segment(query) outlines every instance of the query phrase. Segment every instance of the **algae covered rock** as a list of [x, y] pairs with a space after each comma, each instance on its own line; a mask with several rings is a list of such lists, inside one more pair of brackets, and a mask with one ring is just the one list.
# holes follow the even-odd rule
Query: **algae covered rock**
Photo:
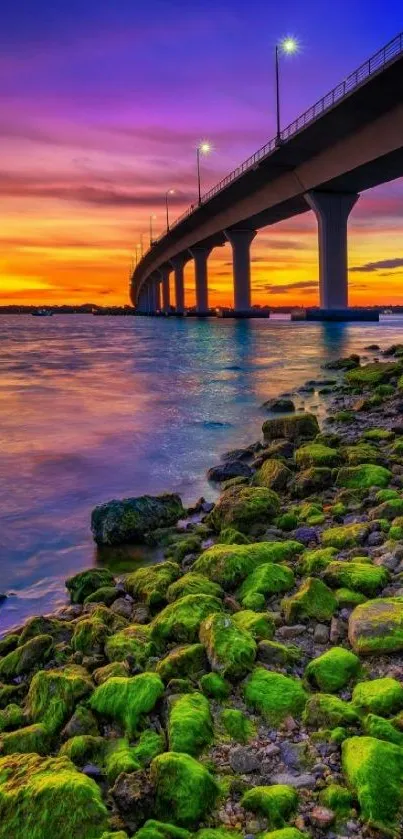
[[93, 510], [91, 518], [91, 527], [94, 539], [99, 545], [115, 545], [133, 542], [143, 542], [145, 535], [157, 529], [174, 525], [185, 513], [180, 497], [176, 494], [167, 494], [154, 497], [146, 495], [144, 496], [119, 500], [113, 500], [97, 507]]
[[0, 754], [35, 753], [42, 755], [46, 755], [50, 749], [50, 736], [44, 725], [40, 724], [34, 724], [17, 730], [3, 734], [0, 738]]
[[276, 563], [266, 563], [257, 567], [244, 581], [241, 586], [238, 593], [238, 597], [243, 606], [248, 609], [262, 608], [262, 594], [264, 606], [265, 598], [273, 594], [283, 593], [293, 588], [295, 581], [293, 571], [285, 565], [280, 565]]
[[393, 597], [368, 601], [356, 607], [349, 617], [349, 639], [354, 651], [359, 654], [380, 655], [397, 652], [403, 650], [403, 597]]
[[378, 591], [387, 585], [390, 575], [386, 568], [379, 566], [374, 566], [367, 562], [351, 561], [347, 562], [339, 561], [332, 561], [325, 569], [323, 577], [328, 585], [336, 588], [340, 587], [344, 587], [354, 591], [361, 592], [368, 596], [372, 596]]
[[186, 753], [195, 756], [199, 754], [213, 739], [213, 723], [208, 700], [202, 693], [194, 693], [181, 695], [172, 698], [169, 716], [168, 727], [169, 749], [174, 752]]
[[378, 739], [393, 743], [400, 746], [403, 746], [403, 733], [397, 729], [392, 721], [387, 720], [382, 717], [375, 714], [369, 714], [364, 718], [363, 725], [365, 734]]
[[205, 575], [191, 571], [185, 574], [169, 586], [167, 593], [167, 599], [170, 603], [189, 594], [206, 594], [218, 598], [223, 597], [223, 592], [221, 586], [210, 580]]
[[361, 808], [361, 816], [370, 826], [397, 837], [399, 835], [398, 824], [402, 814], [403, 804], [403, 748], [372, 737], [352, 737], [344, 741], [342, 748], [342, 765], [349, 785], [357, 797]]
[[301, 619], [308, 618], [313, 618], [319, 621], [330, 621], [338, 606], [337, 600], [329, 588], [320, 580], [314, 577], [308, 577], [302, 584], [296, 594], [282, 601], [282, 607], [287, 623], [294, 623]]
[[291, 559], [304, 549], [299, 542], [288, 540], [283, 542], [258, 542], [246, 545], [215, 545], [202, 553], [193, 565], [193, 569], [197, 572], [205, 575], [211, 580], [219, 584], [225, 589], [234, 589], [259, 566], [265, 563], [280, 563]]
[[181, 828], [175, 825], [153, 819], [148, 819], [143, 826], [136, 833], [134, 839], [191, 839], [191, 835], [189, 831], [184, 828]]
[[361, 389], [371, 389], [383, 383], [387, 382], [392, 378], [397, 375], [401, 369], [399, 364], [394, 362], [384, 362], [386, 363], [375, 362], [351, 370], [346, 373], [346, 381], [348, 384]]
[[151, 606], [155, 606], [165, 602], [168, 587], [180, 576], [180, 566], [173, 562], [168, 561], [157, 564], [140, 568], [128, 575], [125, 579], [125, 588], [129, 594]]
[[360, 716], [356, 708], [350, 703], [344, 701], [334, 695], [318, 693], [308, 699], [304, 713], [304, 721], [306, 725], [316, 728], [335, 728], [341, 726], [357, 726], [360, 721]]
[[340, 454], [337, 450], [323, 444], [322, 443], [312, 442], [297, 449], [294, 456], [296, 464], [302, 469], [313, 466], [333, 467], [339, 465], [342, 459]]
[[281, 491], [285, 489], [292, 477], [292, 471], [285, 465], [283, 461], [276, 459], [266, 459], [263, 463], [259, 470], [255, 474], [253, 481], [255, 485], [266, 487], [275, 491]]
[[220, 720], [226, 731], [229, 736], [238, 743], [245, 744], [255, 734], [255, 728], [251, 722], [242, 711], [235, 709], [227, 708], [222, 711]]
[[353, 704], [364, 711], [384, 716], [388, 716], [399, 711], [403, 708], [403, 686], [395, 679], [391, 677], [385, 677], [359, 683], [354, 689], [352, 697]]
[[102, 587], [108, 587], [114, 585], [114, 578], [111, 572], [106, 569], [98, 569], [94, 568], [80, 572], [66, 580], [66, 587], [69, 592], [72, 604], [83, 604], [87, 597], [93, 594]]
[[151, 766], [151, 777], [156, 789], [156, 815], [164, 819], [168, 813], [174, 822], [180, 825], [193, 825], [202, 819], [214, 806], [218, 793], [218, 787], [213, 777], [203, 765], [189, 755], [171, 752], [167, 752], [155, 758]]
[[256, 644], [250, 632], [237, 625], [229, 615], [223, 614], [212, 614], [201, 624], [199, 636], [201, 643], [205, 646], [209, 662], [212, 670], [219, 673], [225, 678], [234, 679], [240, 679], [252, 669], [256, 654]]
[[257, 786], [247, 791], [242, 797], [241, 804], [245, 809], [264, 816], [268, 819], [268, 828], [278, 828], [284, 826], [286, 822], [295, 811], [298, 803], [298, 794], [294, 787], [283, 784], [276, 784], [271, 786]]
[[105, 645], [105, 652], [107, 657], [110, 662], [123, 661], [130, 656], [135, 663], [142, 666], [150, 656], [154, 655], [155, 651], [155, 646], [151, 639], [150, 635], [151, 631], [149, 625], [131, 625], [127, 627], [107, 638]]
[[60, 839], [98, 839], [107, 826], [107, 811], [102, 801], [100, 791], [95, 782], [77, 770], [67, 758], [43, 758], [35, 754], [0, 757], [0, 839], [39, 839], [56, 836]]
[[46, 663], [49, 659], [53, 650], [53, 640], [51, 636], [47, 635], [40, 635], [29, 640], [21, 646], [18, 647], [0, 660], [0, 678], [11, 679], [21, 676], [34, 670]]
[[363, 543], [369, 532], [369, 528], [367, 523], [356, 523], [333, 527], [323, 531], [321, 535], [321, 542], [324, 547], [332, 547], [340, 549], [357, 546]]
[[231, 692], [231, 686], [219, 673], [214, 672], [204, 674], [200, 680], [200, 686], [203, 693], [207, 696], [219, 701], [227, 698]]
[[283, 438], [294, 441], [305, 438], [310, 439], [314, 438], [320, 431], [317, 419], [313, 414], [306, 413], [297, 415], [275, 418], [266, 420], [263, 424], [262, 429], [265, 441], [269, 442], [274, 439]]
[[256, 667], [244, 684], [244, 694], [246, 702], [260, 713], [269, 724], [277, 725], [288, 715], [299, 717], [302, 713], [307, 699], [307, 695], [300, 680], [296, 678], [285, 676], [279, 673], [268, 671], [262, 667]]
[[392, 477], [391, 471], [382, 466], [374, 464], [365, 463], [355, 466], [342, 467], [337, 474], [336, 482], [336, 486], [351, 489], [368, 489], [374, 487], [379, 487], [383, 488], [388, 486]]
[[157, 663], [156, 671], [164, 681], [168, 682], [171, 679], [185, 677], [195, 677], [207, 668], [207, 660], [205, 650], [202, 644], [195, 643], [195, 644], [184, 645], [177, 647], [170, 651], [168, 655]]
[[133, 736], [143, 715], [152, 711], [157, 702], [164, 693], [164, 685], [157, 673], [147, 672], [130, 678], [120, 677], [113, 677], [97, 687], [91, 697], [90, 703], [92, 709], [100, 715], [108, 717], [123, 725], [128, 736]]
[[299, 566], [303, 575], [311, 575], [321, 571], [326, 568], [329, 563], [332, 562], [337, 552], [336, 548], [331, 547], [305, 551], [300, 559]]
[[268, 612], [258, 613], [252, 610], [246, 609], [234, 613], [232, 616], [232, 620], [236, 626], [249, 632], [255, 640], [271, 639], [274, 636], [275, 626], [273, 618]]
[[243, 533], [248, 533], [256, 525], [268, 525], [278, 513], [280, 508], [280, 501], [278, 495], [272, 490], [265, 487], [236, 486], [228, 489], [223, 492], [213, 510], [208, 517], [208, 522], [217, 532], [227, 527], [232, 527]]
[[322, 491], [326, 489], [331, 485], [332, 477], [331, 469], [327, 467], [310, 467], [298, 473], [292, 483], [291, 490], [294, 497], [299, 498], [304, 498]]
[[286, 827], [273, 831], [267, 832], [262, 835], [262, 839], [310, 839], [306, 833], [303, 833], [298, 829], [294, 827]]
[[309, 681], [320, 689], [323, 693], [332, 693], [341, 690], [353, 678], [358, 675], [361, 666], [359, 658], [352, 652], [341, 647], [334, 647], [308, 663], [305, 674]]
[[179, 643], [192, 643], [197, 640], [200, 624], [208, 615], [222, 611], [222, 603], [217, 598], [207, 595], [196, 594], [183, 597], [165, 607], [154, 619], [152, 623], [152, 637], [157, 642], [175, 641]]
[[141, 768], [140, 764], [136, 759], [134, 755], [134, 749], [130, 745], [127, 740], [121, 739], [116, 742], [106, 757], [106, 772], [109, 784], [113, 784], [121, 773], [129, 773], [137, 771]]
[[35, 722], [43, 723], [50, 734], [57, 732], [71, 715], [77, 702], [90, 694], [93, 688], [92, 681], [84, 668], [78, 666], [70, 665], [62, 669], [41, 671], [35, 674], [31, 682], [27, 699], [26, 708], [28, 716]]

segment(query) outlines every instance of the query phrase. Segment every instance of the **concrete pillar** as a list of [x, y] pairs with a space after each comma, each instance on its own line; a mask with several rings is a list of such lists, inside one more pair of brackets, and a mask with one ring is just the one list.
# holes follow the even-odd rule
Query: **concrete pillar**
[[146, 286], [143, 286], [140, 291], [137, 299], [136, 308], [140, 312], [145, 314], [148, 310], [148, 294]]
[[224, 231], [225, 236], [232, 246], [233, 262], [234, 304], [234, 308], [235, 312], [247, 312], [251, 307], [251, 288], [250, 265], [250, 245], [256, 235], [256, 231], [243, 229], [229, 229]]
[[195, 262], [195, 277], [196, 299], [196, 310], [198, 314], [206, 314], [208, 311], [208, 272], [207, 261], [212, 249], [211, 247], [196, 247], [189, 249], [189, 251]]
[[184, 293], [184, 269], [187, 259], [186, 254], [180, 254], [169, 261], [174, 269], [175, 279], [176, 313], [183, 316], [185, 306]]
[[150, 278], [149, 283], [149, 314], [155, 314], [158, 310], [160, 308], [160, 304], [159, 300], [160, 296], [159, 287], [159, 280], [155, 275]]
[[162, 308], [165, 313], [169, 312], [170, 308], [170, 284], [169, 279], [171, 267], [167, 265], [161, 268], [160, 272], [162, 279]]
[[324, 309], [344, 309], [348, 307], [348, 266], [347, 227], [349, 214], [359, 198], [357, 193], [329, 193], [317, 191], [312, 191], [305, 194], [306, 201], [316, 215], [318, 226], [320, 307]]

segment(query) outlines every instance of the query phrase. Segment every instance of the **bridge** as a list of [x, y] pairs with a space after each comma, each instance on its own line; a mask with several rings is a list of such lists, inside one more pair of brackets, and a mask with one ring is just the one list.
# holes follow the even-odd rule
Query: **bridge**
[[250, 246], [259, 229], [312, 210], [317, 218], [319, 258], [319, 291], [320, 307], [324, 312], [348, 308], [348, 217], [363, 191], [403, 176], [403, 33], [401, 33], [287, 127], [204, 195], [198, 205], [191, 207], [158, 238], [140, 260], [131, 277], [130, 290], [131, 301], [139, 313], [148, 314], [170, 310], [170, 272], [174, 271], [176, 314], [181, 315], [185, 310], [184, 287], [184, 267], [191, 258], [195, 262], [196, 311], [201, 317], [208, 312], [208, 258], [212, 250], [228, 241], [232, 246], [234, 306], [234, 315], [246, 315], [251, 307]]

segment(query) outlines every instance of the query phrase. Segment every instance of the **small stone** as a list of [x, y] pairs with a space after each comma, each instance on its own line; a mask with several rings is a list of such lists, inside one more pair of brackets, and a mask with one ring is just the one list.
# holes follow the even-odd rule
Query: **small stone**
[[[124, 618], [131, 619], [132, 614], [133, 602], [132, 598], [120, 597], [114, 601], [110, 608], [113, 613], [120, 616]], [[139, 621], [134, 621], [137, 623]]]
[[319, 538], [316, 529], [312, 527], [306, 526], [301, 526], [296, 529], [294, 536], [295, 540], [307, 546], [313, 543], [317, 544], [319, 542]]
[[337, 618], [333, 617], [331, 621], [330, 630], [330, 642], [333, 644], [338, 642], [342, 637], [346, 635], [346, 631], [344, 626], [341, 620]]
[[313, 774], [307, 773], [303, 773], [298, 775], [294, 775], [287, 773], [280, 773], [272, 776], [271, 781], [272, 784], [280, 784], [289, 785], [297, 789], [303, 788], [312, 789], [316, 786], [316, 778]]
[[277, 413], [287, 413], [295, 411], [295, 405], [291, 399], [283, 398], [270, 399], [263, 403], [263, 407], [272, 412]]
[[314, 643], [321, 645], [325, 645], [329, 640], [329, 630], [327, 626], [323, 624], [317, 623], [314, 632]]
[[146, 624], [150, 622], [151, 616], [149, 608], [144, 604], [136, 604], [132, 610], [131, 621], [134, 624]]
[[334, 822], [336, 815], [334, 811], [325, 807], [319, 806], [315, 806], [310, 814], [310, 818], [311, 822], [314, 826], [321, 827], [325, 828], [329, 826]]
[[247, 774], [256, 771], [260, 768], [260, 761], [254, 751], [246, 747], [238, 746], [231, 749], [229, 756], [229, 763], [234, 772], [242, 774]]
[[250, 478], [253, 473], [251, 468], [244, 462], [236, 460], [231, 460], [209, 469], [207, 473], [207, 477], [209, 481], [220, 483], [232, 478], [241, 477]]
[[383, 533], [381, 532], [373, 532], [371, 533], [370, 533], [367, 539], [367, 545], [371, 547], [373, 547], [381, 545], [385, 541], [385, 537]]
[[306, 633], [306, 626], [301, 624], [300, 625], [296, 624], [291, 626], [283, 626], [278, 629], [276, 634], [280, 637], [286, 639], [294, 638]]

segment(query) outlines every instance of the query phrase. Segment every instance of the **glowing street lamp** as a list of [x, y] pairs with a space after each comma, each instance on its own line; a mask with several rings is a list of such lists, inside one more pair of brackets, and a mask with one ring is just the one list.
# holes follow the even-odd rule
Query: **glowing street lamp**
[[276, 137], [276, 141], [278, 145], [281, 143], [280, 112], [280, 98], [279, 75], [279, 56], [282, 55], [289, 56], [294, 54], [298, 51], [299, 47], [298, 41], [294, 38], [289, 36], [284, 38], [278, 43], [276, 44], [275, 51], [275, 61], [276, 83], [276, 122], [277, 126]]
[[156, 217], [153, 213], [152, 215], [151, 213], [149, 222], [150, 226], [149, 232], [150, 238], [150, 248], [153, 244], [153, 220], [157, 219], [156, 218]]
[[170, 189], [166, 192], [165, 196], [166, 210], [166, 225], [167, 231], [168, 233], [170, 228], [169, 225], [169, 213], [168, 200], [168, 196], [171, 195], [175, 194], [175, 190], [174, 189]]
[[211, 144], [207, 141], [202, 141], [197, 147], [196, 151], [197, 155], [197, 166], [198, 188], [198, 201], [199, 207], [201, 204], [201, 191], [200, 168], [200, 155], [208, 155], [212, 150]]

